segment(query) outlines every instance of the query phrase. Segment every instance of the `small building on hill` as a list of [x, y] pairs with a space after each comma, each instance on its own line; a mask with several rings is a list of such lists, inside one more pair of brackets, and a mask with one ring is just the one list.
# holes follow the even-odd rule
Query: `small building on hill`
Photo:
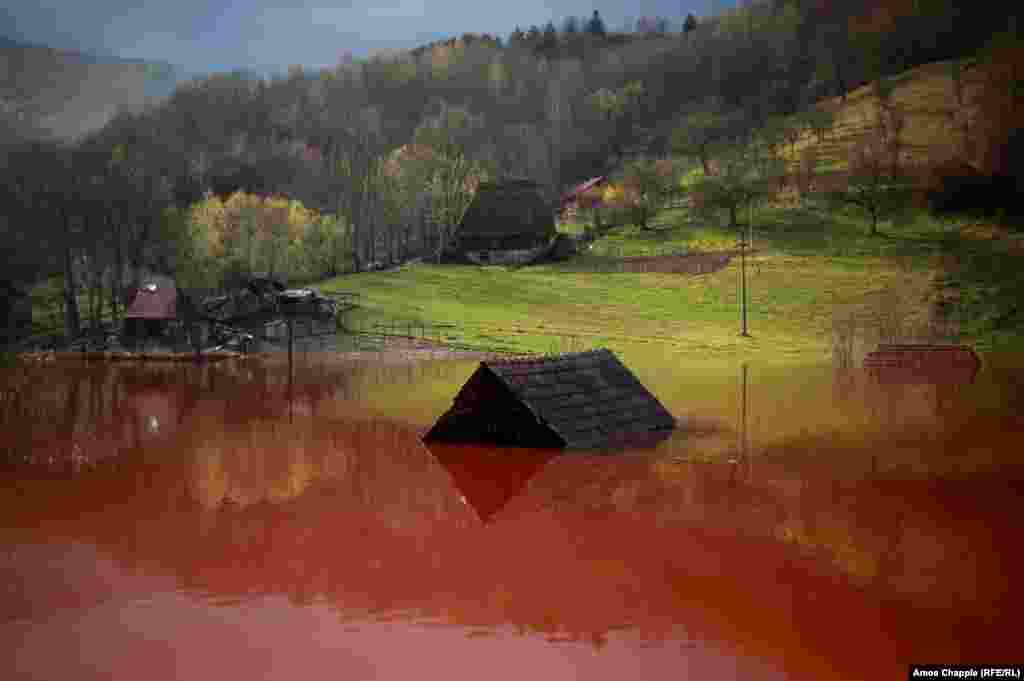
[[559, 217], [564, 220], [574, 218], [578, 209], [580, 197], [587, 192], [597, 187], [601, 187], [607, 185], [607, 178], [604, 176], [597, 176], [577, 185], [562, 195], [559, 207]]
[[541, 186], [531, 181], [519, 179], [492, 183], [481, 183], [473, 200], [462, 219], [450, 251], [455, 258], [479, 264], [524, 264], [538, 258], [550, 248], [556, 235], [556, 230], [553, 210], [544, 196]]
[[178, 290], [173, 279], [162, 276], [154, 276], [149, 278], [140, 286], [124, 316], [124, 334], [126, 338], [138, 340], [163, 336], [171, 323], [178, 319], [177, 303], [178, 297]]
[[480, 441], [527, 447], [589, 449], [648, 442], [664, 436], [676, 426], [675, 418], [608, 349], [596, 350], [542, 358], [483, 361], [456, 396], [453, 405], [424, 436], [424, 441]]
[[863, 364], [869, 375], [879, 382], [885, 384], [938, 384], [961, 385], [973, 383], [982, 364], [972, 347], [962, 345], [911, 344], [883, 344], [866, 356]]

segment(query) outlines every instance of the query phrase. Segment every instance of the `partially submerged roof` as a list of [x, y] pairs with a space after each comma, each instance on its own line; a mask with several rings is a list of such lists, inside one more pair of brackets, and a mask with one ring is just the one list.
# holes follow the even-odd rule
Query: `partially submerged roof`
[[675, 428], [676, 421], [665, 408], [608, 349], [596, 350], [543, 358], [489, 361], [482, 362], [455, 398], [453, 405], [424, 436], [425, 441], [456, 441], [475, 440], [536, 447], [598, 448], [649, 441]]
[[883, 344], [865, 357], [864, 366], [871, 375], [883, 383], [921, 383], [968, 384], [973, 382], [981, 366], [980, 360], [971, 346], [926, 344]]
[[160, 277], [146, 281], [139, 289], [131, 305], [125, 314], [125, 319], [155, 319], [168, 320], [176, 318], [177, 311], [176, 307], [177, 289], [172, 279]]

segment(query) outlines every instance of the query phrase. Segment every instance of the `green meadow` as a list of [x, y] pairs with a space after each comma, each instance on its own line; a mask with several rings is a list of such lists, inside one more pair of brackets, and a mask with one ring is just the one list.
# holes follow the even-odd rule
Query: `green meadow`
[[[751, 214], [754, 253], [748, 257], [749, 338], [740, 337], [740, 259], [735, 256], [723, 270], [699, 275], [615, 271], [621, 258], [702, 253], [736, 249], [738, 235], [721, 220], [697, 220], [684, 207], [661, 212], [647, 231], [628, 224], [607, 231], [580, 255], [567, 262], [518, 268], [417, 264], [390, 271], [350, 275], [323, 282], [323, 289], [359, 292], [364, 306], [350, 314], [349, 325], [360, 329], [381, 320], [410, 325], [446, 324], [440, 339], [469, 346], [521, 352], [557, 352], [604, 346], [619, 352], [633, 364], [676, 362], [712, 367], [748, 360], [763, 364], [818, 363], [833, 357], [838, 320], [854, 320], [857, 354], [863, 354], [884, 338], [925, 339], [937, 295], [953, 299], [954, 331], [930, 339], [973, 343], [982, 353], [1015, 353], [1023, 348], [1018, 302], [1023, 286], [1018, 245], [1000, 226], [967, 219], [937, 218], [913, 207], [880, 222], [881, 235], [871, 238], [867, 217], [855, 209], [839, 210], [779, 196], [778, 201]], [[913, 68], [894, 80], [893, 99], [908, 115], [902, 141], [914, 162], [947, 156], [953, 144], [945, 114], [955, 103], [948, 62]], [[807, 130], [785, 154], [793, 163], [807, 147], [817, 148], [820, 175], [845, 171], [850, 150], [869, 129], [877, 99], [870, 85], [851, 92], [846, 101], [824, 100], [818, 105], [835, 113], [835, 127], [821, 140]], [[579, 233], [583, 224], [559, 224], [560, 231]], [[968, 70], [967, 90], [975, 89], [976, 73]]]
[[446, 323], [441, 340], [469, 346], [518, 352], [555, 352], [607, 346], [635, 363], [675, 361], [719, 366], [749, 359], [761, 363], [815, 363], [828, 360], [832, 351], [833, 317], [838, 309], [869, 318], [885, 294], [898, 291], [900, 312], [909, 324], [925, 324], [935, 261], [959, 226], [921, 218], [899, 226], [888, 225], [884, 238], [867, 238], [865, 224], [855, 216], [802, 209], [763, 209], [754, 214], [754, 253], [747, 258], [749, 338], [740, 337], [739, 257], [717, 272], [698, 275], [645, 272], [619, 272], [610, 267], [620, 257], [703, 252], [735, 247], [737, 235], [727, 228], [692, 222], [681, 208], [661, 214], [652, 231], [643, 232], [632, 226], [617, 227], [595, 242], [590, 250], [568, 262], [524, 267], [413, 264], [392, 271], [348, 275], [321, 283], [324, 291], [354, 291], [362, 295], [362, 307], [351, 312], [346, 322], [351, 328], [366, 328], [375, 322], [397, 320], [398, 330]]

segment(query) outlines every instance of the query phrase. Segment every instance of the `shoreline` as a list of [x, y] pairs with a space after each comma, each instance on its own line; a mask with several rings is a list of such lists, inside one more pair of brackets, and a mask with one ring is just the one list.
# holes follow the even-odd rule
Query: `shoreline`
[[[341, 350], [312, 347], [295, 349], [295, 355], [299, 358], [310, 355], [327, 356], [334, 360], [347, 361], [391, 363], [405, 363], [432, 360], [484, 360], [525, 356], [524, 353], [477, 349], [416, 338], [394, 336], [381, 338], [382, 344], [379, 349]], [[96, 351], [86, 352], [67, 350], [16, 353], [17, 361], [36, 362], [66, 361], [107, 362], [195, 362], [194, 353], [178, 353], [165, 351], [147, 352]], [[285, 359], [288, 350], [275, 350], [245, 354], [233, 352], [202, 353], [200, 362], [205, 364], [233, 360], [249, 361], [258, 360]]]

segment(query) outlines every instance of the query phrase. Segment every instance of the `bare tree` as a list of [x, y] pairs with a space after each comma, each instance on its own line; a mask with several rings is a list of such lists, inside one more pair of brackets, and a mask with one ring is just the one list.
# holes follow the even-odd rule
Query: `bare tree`
[[829, 202], [840, 205], [846, 204], [855, 206], [866, 212], [871, 221], [870, 236], [878, 235], [878, 223], [881, 218], [898, 210], [907, 201], [908, 181], [897, 166], [892, 164], [891, 156], [884, 139], [877, 135], [868, 135], [862, 138], [850, 152], [849, 168], [844, 188], [826, 190], [823, 195]]
[[718, 151], [727, 146], [737, 135], [737, 124], [740, 118], [738, 114], [723, 114], [711, 109], [705, 109], [691, 114], [685, 118], [680, 126], [673, 132], [671, 144], [674, 151], [683, 156], [699, 160], [706, 176], [712, 175], [710, 161]]
[[428, 172], [427, 186], [431, 195], [431, 211], [438, 233], [436, 258], [440, 260], [472, 199], [476, 184], [489, 173], [482, 162], [469, 158], [465, 150], [467, 143], [483, 125], [483, 118], [472, 114], [468, 109], [451, 106], [443, 101], [437, 103], [437, 113], [423, 121], [414, 136], [414, 142], [430, 147], [433, 151]]

